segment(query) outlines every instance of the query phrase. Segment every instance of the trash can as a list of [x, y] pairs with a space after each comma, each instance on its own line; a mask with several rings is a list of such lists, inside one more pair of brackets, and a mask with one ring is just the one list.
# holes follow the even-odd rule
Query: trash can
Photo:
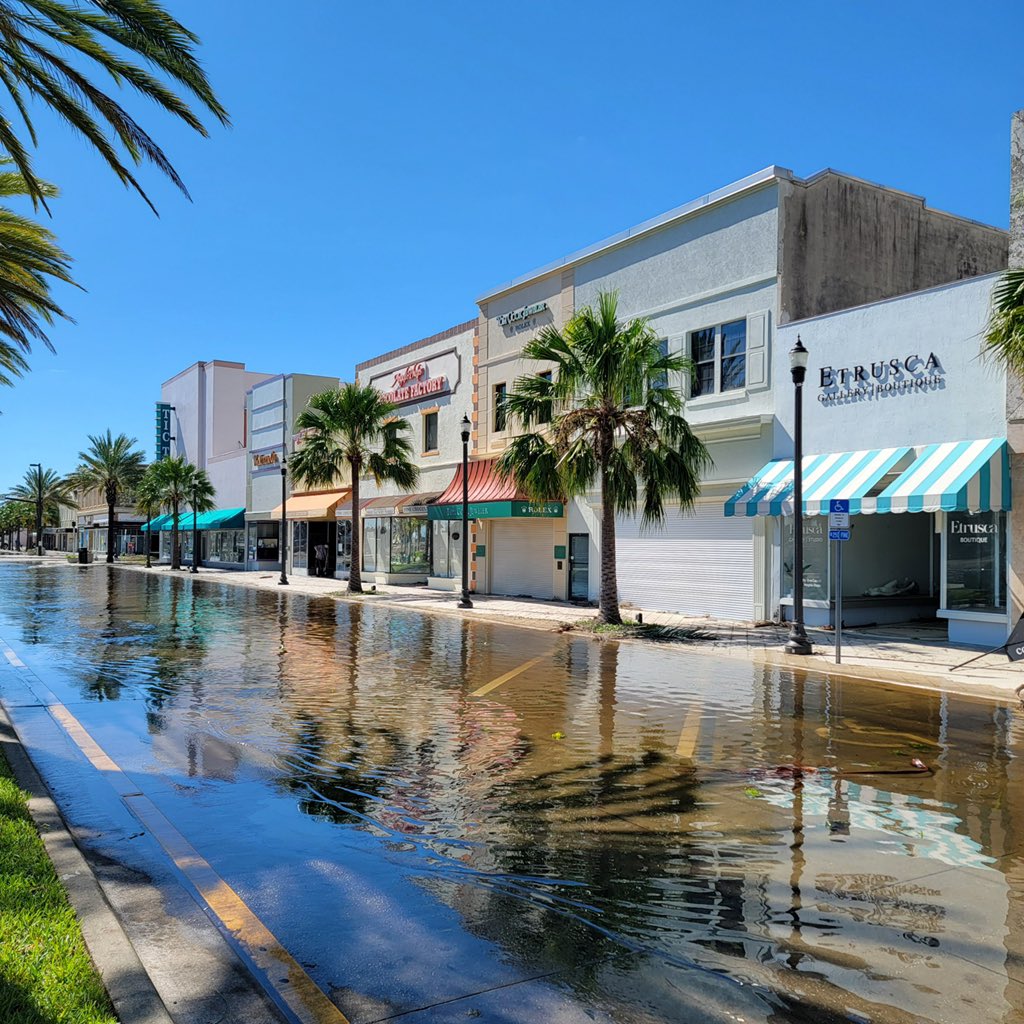
[[89, 556], [90, 554], [88, 547], [80, 547], [78, 550], [78, 564], [88, 564], [90, 560]]

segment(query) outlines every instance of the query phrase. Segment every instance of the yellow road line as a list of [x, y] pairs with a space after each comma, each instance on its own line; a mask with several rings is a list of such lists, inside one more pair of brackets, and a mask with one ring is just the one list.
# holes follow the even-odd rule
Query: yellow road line
[[[236, 893], [174, 827], [149, 799], [140, 793], [112, 758], [101, 748], [77, 719], [64, 705], [54, 704], [48, 709], [95, 768], [105, 773], [122, 795], [127, 806], [158, 842], [228, 931], [241, 945], [249, 957], [264, 973], [277, 994], [303, 1024], [349, 1024], [347, 1019]], [[280, 977], [282, 967], [287, 974], [282, 985]], [[125, 787], [131, 787], [135, 792], [125, 793]]]
[[485, 695], [500, 686], [545, 660], [545, 657], [537, 657], [500, 676], [476, 690], [470, 695], [475, 697]]
[[19, 668], [25, 668], [25, 665], [13, 650], [5, 645], [4, 650], [5, 657], [12, 666]]
[[700, 737], [701, 725], [704, 714], [702, 707], [697, 707], [692, 709], [686, 714], [676, 751], [678, 757], [692, 760]]
[[[251, 959], [264, 972], [281, 998], [299, 1019], [310, 1024], [349, 1024], [346, 1018], [238, 895], [176, 829], [147, 797], [140, 795], [125, 800], [141, 823], [146, 827], [196, 889], [216, 916], [244, 948]], [[285, 984], [279, 984], [282, 967], [285, 972]]]

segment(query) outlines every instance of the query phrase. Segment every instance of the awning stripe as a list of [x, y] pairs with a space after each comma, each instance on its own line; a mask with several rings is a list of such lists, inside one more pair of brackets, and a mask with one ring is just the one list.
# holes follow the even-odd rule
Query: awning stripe
[[991, 438], [971, 441], [948, 442], [926, 446], [915, 461], [877, 500], [878, 512], [955, 511], [1002, 511], [1010, 508], [1009, 461], [1005, 438]]
[[[863, 503], [872, 501], [864, 497], [911, 452], [908, 446], [805, 456], [803, 462], [804, 512], [813, 515], [827, 515], [831, 500], [844, 499], [849, 500], [851, 513], [861, 512]], [[725, 516], [788, 515], [793, 512], [793, 460], [775, 460], [767, 465], [726, 503]]]
[[[851, 514], [953, 511], [1004, 511], [1010, 508], [1009, 461], [1005, 437], [965, 441], [936, 443], [914, 450], [908, 446], [804, 457], [804, 513], [811, 515], [826, 515], [832, 500], [847, 499]], [[725, 516], [792, 515], [793, 460], [771, 461], [726, 503]], [[886, 476], [899, 470], [901, 461], [913, 457], [897, 478], [877, 497], [869, 496], [871, 491], [880, 487]]]

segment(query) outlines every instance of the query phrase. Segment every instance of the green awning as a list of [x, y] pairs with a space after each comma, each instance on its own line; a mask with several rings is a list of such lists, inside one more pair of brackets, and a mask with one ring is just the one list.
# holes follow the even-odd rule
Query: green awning
[[151, 520], [147, 523], [141, 526], [141, 531], [146, 532], [150, 530], [159, 531], [165, 528], [164, 523], [168, 524], [166, 528], [170, 530], [170, 523], [171, 517], [168, 513], [157, 517]]
[[[468, 503], [468, 518], [475, 519], [506, 518], [562, 518], [564, 514], [564, 504], [558, 501], [532, 502], [519, 500], [509, 501], [472, 502]], [[429, 505], [427, 511], [429, 520], [457, 520], [462, 518], [462, 503]]]
[[[245, 525], [245, 508], [240, 508], [215, 510], [210, 512], [198, 513], [195, 518], [195, 528], [199, 530], [238, 529], [243, 529]], [[172, 531], [172, 515], [166, 515], [152, 521], [152, 529], [164, 532]], [[178, 530], [193, 530], [193, 514], [190, 510], [178, 514]]]

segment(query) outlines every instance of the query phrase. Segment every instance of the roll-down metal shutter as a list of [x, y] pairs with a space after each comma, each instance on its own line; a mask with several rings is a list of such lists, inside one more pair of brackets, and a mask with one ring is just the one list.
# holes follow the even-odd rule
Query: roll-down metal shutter
[[527, 596], [543, 599], [553, 598], [552, 529], [550, 520], [512, 520], [494, 521], [491, 530], [491, 545], [488, 555], [492, 558], [490, 588], [492, 593], [510, 596]]
[[639, 608], [735, 620], [753, 620], [754, 575], [753, 522], [750, 518], [725, 518], [721, 502], [698, 503], [693, 513], [681, 515], [677, 507], [666, 506], [664, 522], [658, 527], [642, 528], [639, 517], [618, 520], [616, 554], [620, 600]]

